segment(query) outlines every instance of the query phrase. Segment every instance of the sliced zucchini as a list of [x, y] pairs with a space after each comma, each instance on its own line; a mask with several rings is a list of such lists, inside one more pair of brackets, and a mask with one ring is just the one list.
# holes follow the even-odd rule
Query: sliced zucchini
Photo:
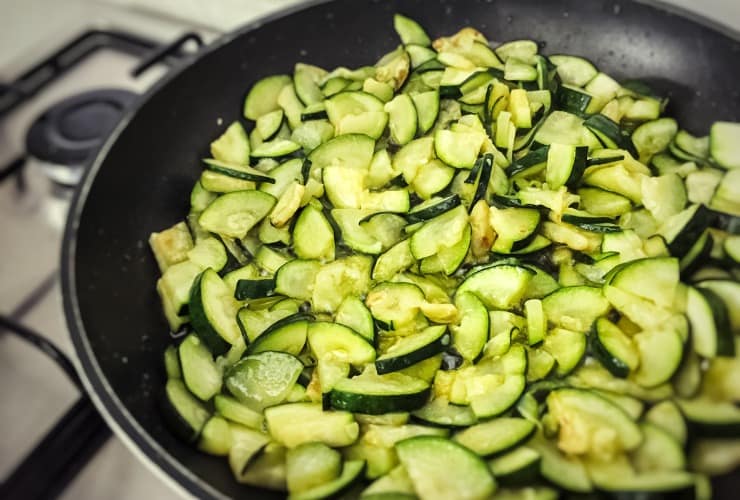
[[450, 404], [445, 398], [436, 398], [426, 404], [413, 412], [413, 416], [421, 421], [440, 426], [449, 427], [466, 427], [475, 424], [477, 420], [475, 415], [472, 411], [469, 406], [463, 406]]
[[686, 444], [688, 430], [684, 417], [680, 409], [673, 400], [665, 400], [650, 408], [645, 415], [645, 421], [661, 429], [672, 437], [682, 446]]
[[563, 83], [579, 87], [583, 87], [587, 84], [597, 75], [598, 71], [592, 63], [584, 58], [571, 55], [560, 55], [556, 54], [548, 57], [551, 63], [555, 65], [558, 73]]
[[562, 376], [566, 375], [575, 369], [581, 362], [585, 356], [587, 345], [586, 337], [583, 333], [563, 328], [554, 328], [546, 334], [542, 347], [547, 352], [555, 359], [556, 363], [555, 371], [557, 375]]
[[183, 382], [177, 379], [169, 379], [166, 384], [161, 407], [165, 419], [174, 433], [186, 442], [193, 443], [198, 439], [205, 424], [210, 419], [211, 415], [204, 405], [190, 393]]
[[255, 83], [245, 98], [243, 113], [247, 119], [255, 120], [268, 113], [279, 109], [278, 98], [284, 87], [291, 84], [291, 78], [286, 75], [274, 75], [262, 79]]
[[217, 198], [203, 211], [198, 220], [203, 229], [228, 237], [237, 238], [243, 238], [247, 232], [266, 216], [276, 203], [276, 199], [269, 194], [256, 190], [249, 190], [224, 194]]
[[421, 436], [402, 441], [396, 445], [400, 462], [406, 469], [416, 492], [423, 498], [431, 500], [455, 498], [473, 500], [484, 500], [495, 491], [496, 484], [487, 467], [486, 463], [465, 448], [446, 439], [432, 436]]
[[352, 295], [362, 295], [367, 293], [370, 287], [370, 277], [372, 266], [372, 260], [366, 256], [356, 255], [342, 258], [322, 266], [316, 276], [311, 299], [312, 309], [318, 312], [335, 312], [345, 297]]
[[318, 500], [340, 494], [351, 486], [355, 481], [359, 479], [365, 466], [365, 462], [361, 460], [351, 460], [345, 462], [339, 476], [331, 481], [319, 485], [312, 488], [295, 494], [291, 493], [288, 498], [292, 500]]
[[500, 454], [518, 446], [526, 441], [534, 434], [536, 427], [534, 423], [526, 419], [501, 417], [472, 426], [454, 435], [453, 440], [483, 457], [488, 457]]
[[643, 442], [632, 452], [631, 461], [640, 475], [660, 471], [680, 471], [686, 468], [686, 460], [681, 444], [672, 436], [664, 430], [649, 423], [641, 423], [640, 427], [643, 435]]
[[[282, 492], [287, 490], [286, 481], [285, 460], [286, 450], [284, 446], [269, 441], [265, 435], [260, 433], [249, 433], [251, 437], [244, 437], [240, 438], [230, 452], [229, 460], [232, 471], [237, 481], [259, 487]], [[250, 430], [246, 429], [247, 432], [240, 432], [243, 436]]]
[[588, 148], [584, 146], [565, 145], [556, 143], [551, 143], [548, 150], [546, 174], [546, 181], [550, 189], [557, 189], [565, 185], [571, 187], [580, 181], [586, 166], [586, 162], [588, 154]]
[[197, 335], [191, 333], [182, 342], [178, 348], [179, 360], [184, 381], [189, 391], [202, 400], [208, 401], [220, 392], [222, 384], [222, 373], [216, 364], [211, 353]]
[[447, 164], [453, 167], [470, 169], [474, 165], [485, 139], [485, 134], [477, 132], [457, 132], [450, 130], [438, 129], [434, 137], [434, 145], [437, 156]]
[[588, 332], [596, 318], [606, 314], [610, 306], [608, 301], [604, 296], [599, 288], [587, 286], [572, 286], [560, 288], [542, 299], [542, 305], [544, 313], [549, 321], [563, 327], [577, 331]]
[[302, 493], [334, 480], [339, 476], [342, 470], [342, 457], [339, 452], [320, 442], [311, 442], [302, 444], [287, 451], [286, 456], [286, 480], [288, 489], [291, 495]]
[[322, 144], [310, 153], [308, 157], [312, 164], [312, 169], [321, 169], [327, 166], [334, 165], [350, 168], [355, 168], [366, 170], [370, 164], [373, 157], [375, 142], [372, 138], [362, 134], [346, 134], [334, 138]]
[[279, 443], [290, 448], [294, 448], [304, 443], [321, 442], [332, 447], [339, 447], [351, 445], [357, 440], [359, 433], [359, 427], [351, 413], [343, 411], [324, 411], [320, 404], [308, 403], [290, 403], [267, 408], [264, 413], [267, 426], [271, 436]]
[[440, 104], [439, 90], [432, 90], [411, 95], [416, 110], [417, 122], [417, 133], [424, 134], [431, 130], [437, 120], [439, 114]]
[[399, 94], [389, 102], [385, 104], [384, 109], [389, 114], [388, 125], [392, 142], [399, 145], [403, 145], [411, 141], [417, 133], [417, 113], [416, 108], [412, 99], [408, 94]]
[[593, 490], [593, 485], [586, 469], [577, 456], [563, 454], [556, 444], [546, 439], [541, 434], [538, 434], [527, 444], [541, 455], [540, 471], [543, 477], [554, 484], [569, 491], [583, 493], [587, 493]]
[[[641, 443], [643, 436], [639, 426], [619, 407], [602, 397], [590, 391], [567, 388], [555, 390], [548, 395], [547, 400], [549, 414], [557, 421], [561, 423], [559, 435], [558, 447], [567, 453], [583, 453], [589, 450], [607, 452], [607, 447], [614, 452], [635, 450]], [[610, 439], [597, 445], [588, 437], [593, 429], [611, 428]], [[594, 449], [595, 446], [601, 446], [601, 450]]]
[[617, 325], [605, 318], [600, 318], [595, 321], [594, 330], [591, 335], [593, 352], [599, 361], [616, 377], [627, 377], [631, 371], [637, 370], [640, 360], [639, 353], [631, 338], [622, 332]]
[[740, 141], [740, 124], [731, 122], [716, 122], [712, 125], [709, 137], [709, 148], [712, 159], [718, 164], [727, 169], [733, 169], [740, 168], [740, 147], [738, 141]]
[[401, 338], [396, 342], [381, 355], [376, 358], [375, 364], [378, 374], [382, 374], [397, 371], [424, 360], [441, 352], [450, 344], [450, 338], [445, 325], [435, 325], [413, 334]]
[[307, 319], [313, 319], [311, 315], [304, 313], [296, 313], [277, 321], [264, 330], [247, 348], [247, 354], [256, 354], [267, 351], [283, 352], [297, 357], [302, 351], [307, 339], [308, 324]]
[[364, 374], [354, 378], [341, 380], [333, 385], [329, 398], [330, 403], [333, 408], [354, 412], [374, 415], [402, 411], [411, 411], [421, 408], [428, 399], [430, 389], [428, 384], [422, 380], [399, 373], [392, 373], [383, 375]]
[[732, 332], [729, 321], [727, 307], [721, 298], [710, 289], [689, 287], [686, 310], [686, 314], [691, 326], [693, 347], [696, 352], [705, 357], [712, 358], [716, 356], [734, 356], [735, 350]]
[[327, 393], [333, 388], [334, 384], [348, 375], [350, 365], [361, 366], [374, 361], [376, 356], [375, 349], [363, 336], [351, 329], [338, 323], [320, 322], [309, 323], [308, 334], [309, 345], [318, 362], [318, 372], [321, 389], [323, 393]]
[[236, 321], [237, 302], [233, 299], [231, 291], [214, 270], [208, 269], [200, 273], [193, 283], [189, 305], [191, 324], [198, 335], [214, 355], [223, 354], [240, 336], [240, 331]]
[[500, 484], [509, 486], [516, 485], [527, 485], [534, 481], [539, 475], [541, 459], [541, 454], [533, 448], [526, 446], [519, 446], [498, 457], [488, 460], [489, 467], [494, 476]]
[[303, 368], [303, 364], [295, 357], [286, 353], [268, 351], [246, 357], [228, 369], [224, 377], [226, 387], [235, 398], [255, 411], [260, 411], [267, 407], [280, 403], [285, 399], [297, 380]]
[[293, 244], [294, 250], [299, 257], [304, 259], [333, 260], [335, 255], [335, 237], [334, 230], [324, 214], [318, 209], [311, 205], [307, 205], [301, 212], [296, 220], [293, 232]]
[[222, 416], [228, 420], [255, 430], [261, 430], [264, 418], [262, 414], [253, 410], [247, 406], [240, 403], [234, 398], [221, 394], [217, 394], [213, 400], [215, 410]]
[[461, 283], [455, 295], [469, 292], [475, 295], [489, 308], [507, 309], [519, 304], [526, 290], [530, 280], [535, 273], [528, 268], [514, 265], [499, 265], [475, 270]]
[[735, 335], [740, 335], [740, 285], [736, 281], [715, 279], [702, 280], [697, 283], [698, 288], [708, 289], [718, 295], [725, 304], [729, 317], [730, 328]]
[[460, 293], [455, 296], [455, 304], [460, 313], [460, 323], [450, 326], [450, 331], [452, 335], [452, 347], [466, 359], [470, 361], [476, 360], [482, 351], [488, 339], [489, 327], [489, 315], [485, 306], [473, 293]]

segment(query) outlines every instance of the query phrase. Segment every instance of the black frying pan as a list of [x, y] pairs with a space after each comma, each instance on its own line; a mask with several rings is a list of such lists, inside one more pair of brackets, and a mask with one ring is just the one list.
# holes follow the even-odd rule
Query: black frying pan
[[[705, 134], [712, 120], [740, 120], [740, 35], [716, 31], [707, 25], [654, 7], [620, 0], [491, 0], [487, 1], [401, 0], [389, 1], [347, 0], [320, 4], [250, 26], [218, 42], [194, 62], [158, 84], [116, 130], [85, 179], [73, 205], [65, 237], [63, 257], [64, 307], [88, 388], [98, 408], [121, 437], [171, 480], [197, 497], [243, 497], [253, 494], [267, 499], [276, 495], [236, 484], [224, 459], [208, 457], [179, 442], [164, 426], [155, 405], [165, 379], [161, 369], [162, 352], [170, 340], [154, 288], [158, 271], [147, 244], [147, 235], [181, 220], [186, 212], [189, 190], [198, 176], [207, 145], [231, 120], [238, 119], [245, 92], [257, 79], [272, 73], [291, 72], [294, 62], [303, 61], [330, 68], [340, 65], [352, 67], [370, 63], [399, 43], [392, 29], [392, 14], [398, 11], [419, 20], [432, 36], [451, 33], [468, 24], [476, 27], [496, 42], [529, 37], [545, 43], [544, 53], [566, 52], [586, 56], [613, 77], [646, 79], [672, 98], [669, 110], [690, 131]], [[718, 494], [730, 499], [740, 486], [740, 476], [729, 477]]]

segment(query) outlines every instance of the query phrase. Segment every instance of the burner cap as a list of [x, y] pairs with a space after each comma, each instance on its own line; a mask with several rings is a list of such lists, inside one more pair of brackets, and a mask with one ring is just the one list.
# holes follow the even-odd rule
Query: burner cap
[[36, 120], [31, 127], [26, 138], [26, 147], [29, 154], [39, 159], [53, 164], [71, 166], [83, 164], [90, 160], [118, 122], [123, 113], [133, 102], [138, 95], [129, 91], [120, 89], [101, 89], [72, 96], [54, 105]]

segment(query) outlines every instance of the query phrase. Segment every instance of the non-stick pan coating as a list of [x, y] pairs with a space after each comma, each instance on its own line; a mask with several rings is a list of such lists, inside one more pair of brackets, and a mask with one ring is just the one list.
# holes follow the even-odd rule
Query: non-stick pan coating
[[[345, 0], [340, 2], [315, 5], [303, 11], [248, 28], [211, 49], [194, 63], [171, 77], [143, 98], [141, 106], [124, 121], [93, 166], [73, 207], [65, 241], [63, 260], [65, 307], [72, 335], [96, 403], [109, 421], [167, 475], [198, 497], [219, 496], [256, 497], [256, 490], [234, 483], [225, 460], [206, 456], [177, 441], [163, 425], [155, 405], [164, 382], [161, 353], [170, 340], [154, 287], [158, 272], [146, 242], [149, 234], [181, 220], [186, 212], [189, 191], [201, 169], [199, 159], [207, 155], [207, 145], [231, 121], [239, 117], [245, 91], [259, 78], [274, 73], [289, 73], [298, 60], [330, 68], [340, 65], [353, 67], [370, 63], [399, 43], [392, 27], [392, 13], [400, 12], [419, 20], [432, 36], [451, 33], [466, 25], [475, 26], [494, 42], [528, 37], [544, 42], [544, 53], [570, 53], [586, 56], [615, 78], [645, 78], [673, 97], [669, 110], [691, 131], [704, 134], [714, 119], [740, 120], [740, 42], [700, 24], [649, 6], [621, 1], [594, 0], [394, 1]], [[735, 476], [732, 487], [740, 487], [740, 481]]]

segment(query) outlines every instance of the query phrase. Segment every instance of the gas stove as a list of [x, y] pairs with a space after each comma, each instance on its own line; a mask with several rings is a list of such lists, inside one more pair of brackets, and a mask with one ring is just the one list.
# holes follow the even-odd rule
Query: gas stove
[[[80, 401], [84, 395], [52, 361], [7, 328], [6, 320], [39, 333], [76, 364], [63, 315], [58, 280], [59, 255], [66, 216], [75, 185], [110, 131], [133, 102], [175, 65], [186, 63], [204, 43], [212, 41], [235, 22], [245, 23], [270, 11], [290, 5], [291, 1], [249, 1], [231, 4], [231, 9], [238, 9], [225, 25], [210, 7], [211, 17], [194, 12], [187, 18], [187, 9], [167, 9], [164, 2], [141, 3], [123, 0], [104, 2], [77, 0], [62, 5], [48, 0], [32, 0], [21, 7], [4, 4], [0, 23], [1, 39], [14, 31], [13, 20], [20, 24], [31, 14], [40, 14], [46, 7], [48, 19], [34, 22], [36, 31], [5, 43], [14, 50], [0, 55], [0, 227], [4, 236], [0, 240], [0, 387], [4, 402], [0, 407], [0, 421], [7, 431], [0, 445], [0, 496], [7, 498], [176, 498], [180, 496], [151, 472], [119, 441], [113, 438], [98, 415]], [[63, 435], [71, 421], [82, 422], [86, 435]]]
[[[76, 363], [64, 320], [57, 276], [62, 233], [74, 186], [106, 135], [128, 106], [167, 72], [223, 32], [301, 0], [215, 0], [207, 2], [186, 2], [170, 0], [23, 0], [1, 0], [3, 4], [0, 20], [0, 43], [8, 49], [0, 55], [0, 291], [0, 315], [41, 333]], [[27, 457], [75, 456], [55, 477], [24, 477], [25, 485], [36, 483], [33, 496], [28, 490], [6, 498], [47, 498], [51, 496], [72, 499], [178, 498], [177, 494], [143, 465], [119, 440], [112, 438], [98, 416], [81, 411], [78, 402], [82, 394], [53, 362], [0, 325], [0, 423], [5, 431], [0, 442], [0, 475], [6, 483]], [[89, 422], [89, 434], [70, 438], [84, 450], [47, 450], [43, 436], [61, 431], [72, 418]], [[702, 3], [702, 14], [740, 30], [740, 4], [735, 0], [708, 0]], [[671, 4], [698, 9], [690, 0], [673, 0]]]

